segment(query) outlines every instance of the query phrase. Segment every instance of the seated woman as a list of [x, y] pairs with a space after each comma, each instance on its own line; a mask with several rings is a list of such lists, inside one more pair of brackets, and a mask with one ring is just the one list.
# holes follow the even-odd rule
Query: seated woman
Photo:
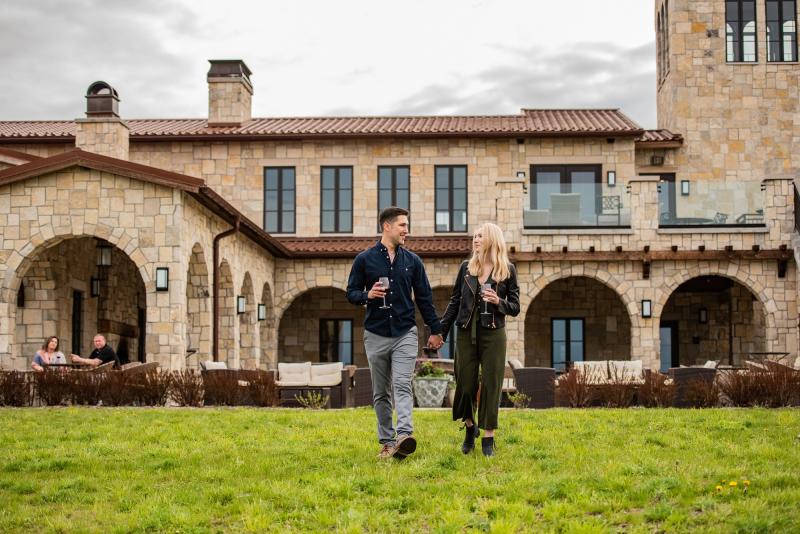
[[51, 336], [46, 339], [40, 350], [36, 351], [31, 367], [35, 371], [39, 372], [44, 371], [44, 366], [47, 365], [57, 363], [67, 363], [64, 354], [58, 350], [59, 344], [59, 340], [57, 336]]

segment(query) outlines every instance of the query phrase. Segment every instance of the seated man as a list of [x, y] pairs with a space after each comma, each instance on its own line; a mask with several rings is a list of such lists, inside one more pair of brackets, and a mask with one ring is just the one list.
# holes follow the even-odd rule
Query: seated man
[[75, 363], [83, 364], [95, 367], [105, 363], [111, 362], [115, 363], [114, 367], [119, 368], [120, 363], [116, 353], [106, 342], [105, 337], [101, 334], [96, 334], [93, 339], [94, 349], [88, 358], [83, 358], [77, 355], [72, 354], [72, 361]]

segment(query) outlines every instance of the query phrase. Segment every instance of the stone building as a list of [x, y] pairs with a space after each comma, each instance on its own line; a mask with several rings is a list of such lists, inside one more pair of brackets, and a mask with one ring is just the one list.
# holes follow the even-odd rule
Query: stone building
[[347, 304], [344, 293], [352, 257], [377, 241], [377, 213], [391, 203], [411, 208], [411, 235], [407, 245], [425, 260], [439, 313], [445, 308], [459, 263], [469, 255], [472, 230], [486, 220], [502, 226], [520, 278], [522, 313], [507, 323], [508, 353], [533, 366], [562, 366], [579, 359], [642, 359], [650, 369], [713, 360], [736, 363], [756, 352], [798, 352], [798, 301], [794, 181], [800, 170], [796, 25], [797, 3], [762, 0], [656, 0], [658, 130], [644, 130], [618, 110], [525, 110], [505, 116], [251, 118], [252, 74], [242, 60], [210, 61], [208, 119], [121, 119], [118, 93], [103, 81], [88, 87], [86, 117], [72, 121], [0, 121], [0, 367], [24, 368], [46, 335], [60, 335], [64, 351], [87, 352], [93, 332], [101, 331], [132, 360], [155, 360], [171, 368], [195, 367], [201, 359], [220, 359], [233, 367], [272, 368], [277, 361], [343, 361], [364, 367], [362, 309]]

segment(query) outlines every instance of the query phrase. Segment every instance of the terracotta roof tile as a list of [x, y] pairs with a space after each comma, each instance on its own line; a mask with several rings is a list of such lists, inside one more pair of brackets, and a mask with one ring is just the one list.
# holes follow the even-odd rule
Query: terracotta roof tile
[[668, 143], [673, 142], [678, 143], [682, 143], [683, 139], [682, 135], [673, 133], [671, 131], [664, 129], [657, 130], [645, 130], [642, 135], [636, 139], [636, 143], [662, 143], [666, 142]]
[[[240, 126], [220, 127], [208, 127], [207, 119], [126, 119], [132, 140], [158, 138], [217, 138], [221, 137], [272, 138], [398, 137], [464, 136], [481, 137], [556, 136], [619, 135], [641, 135], [644, 130], [617, 109], [571, 110], [524, 109], [521, 115], [495, 116], [345, 117], [311, 117], [255, 118]], [[75, 136], [75, 123], [71, 121], [0, 121], [0, 140], [25, 139], [69, 138]]]
[[[272, 236], [291, 252], [291, 256], [297, 258], [351, 258], [377, 243], [379, 237], [355, 237], [345, 236], [304, 238], [300, 237], [284, 237]], [[406, 242], [406, 247], [411, 251], [422, 257], [467, 257], [471, 251], [472, 236], [409, 236]]]

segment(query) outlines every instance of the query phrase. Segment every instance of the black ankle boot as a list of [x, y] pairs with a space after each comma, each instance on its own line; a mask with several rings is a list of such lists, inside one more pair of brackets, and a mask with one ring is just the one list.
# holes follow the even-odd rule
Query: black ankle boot
[[482, 450], [484, 456], [490, 457], [494, 455], [494, 437], [485, 437], [481, 438], [481, 442]]
[[475, 445], [475, 439], [480, 435], [480, 431], [476, 424], [472, 426], [465, 426], [465, 436], [462, 445], [461, 449], [463, 454], [468, 454], [474, 449]]

